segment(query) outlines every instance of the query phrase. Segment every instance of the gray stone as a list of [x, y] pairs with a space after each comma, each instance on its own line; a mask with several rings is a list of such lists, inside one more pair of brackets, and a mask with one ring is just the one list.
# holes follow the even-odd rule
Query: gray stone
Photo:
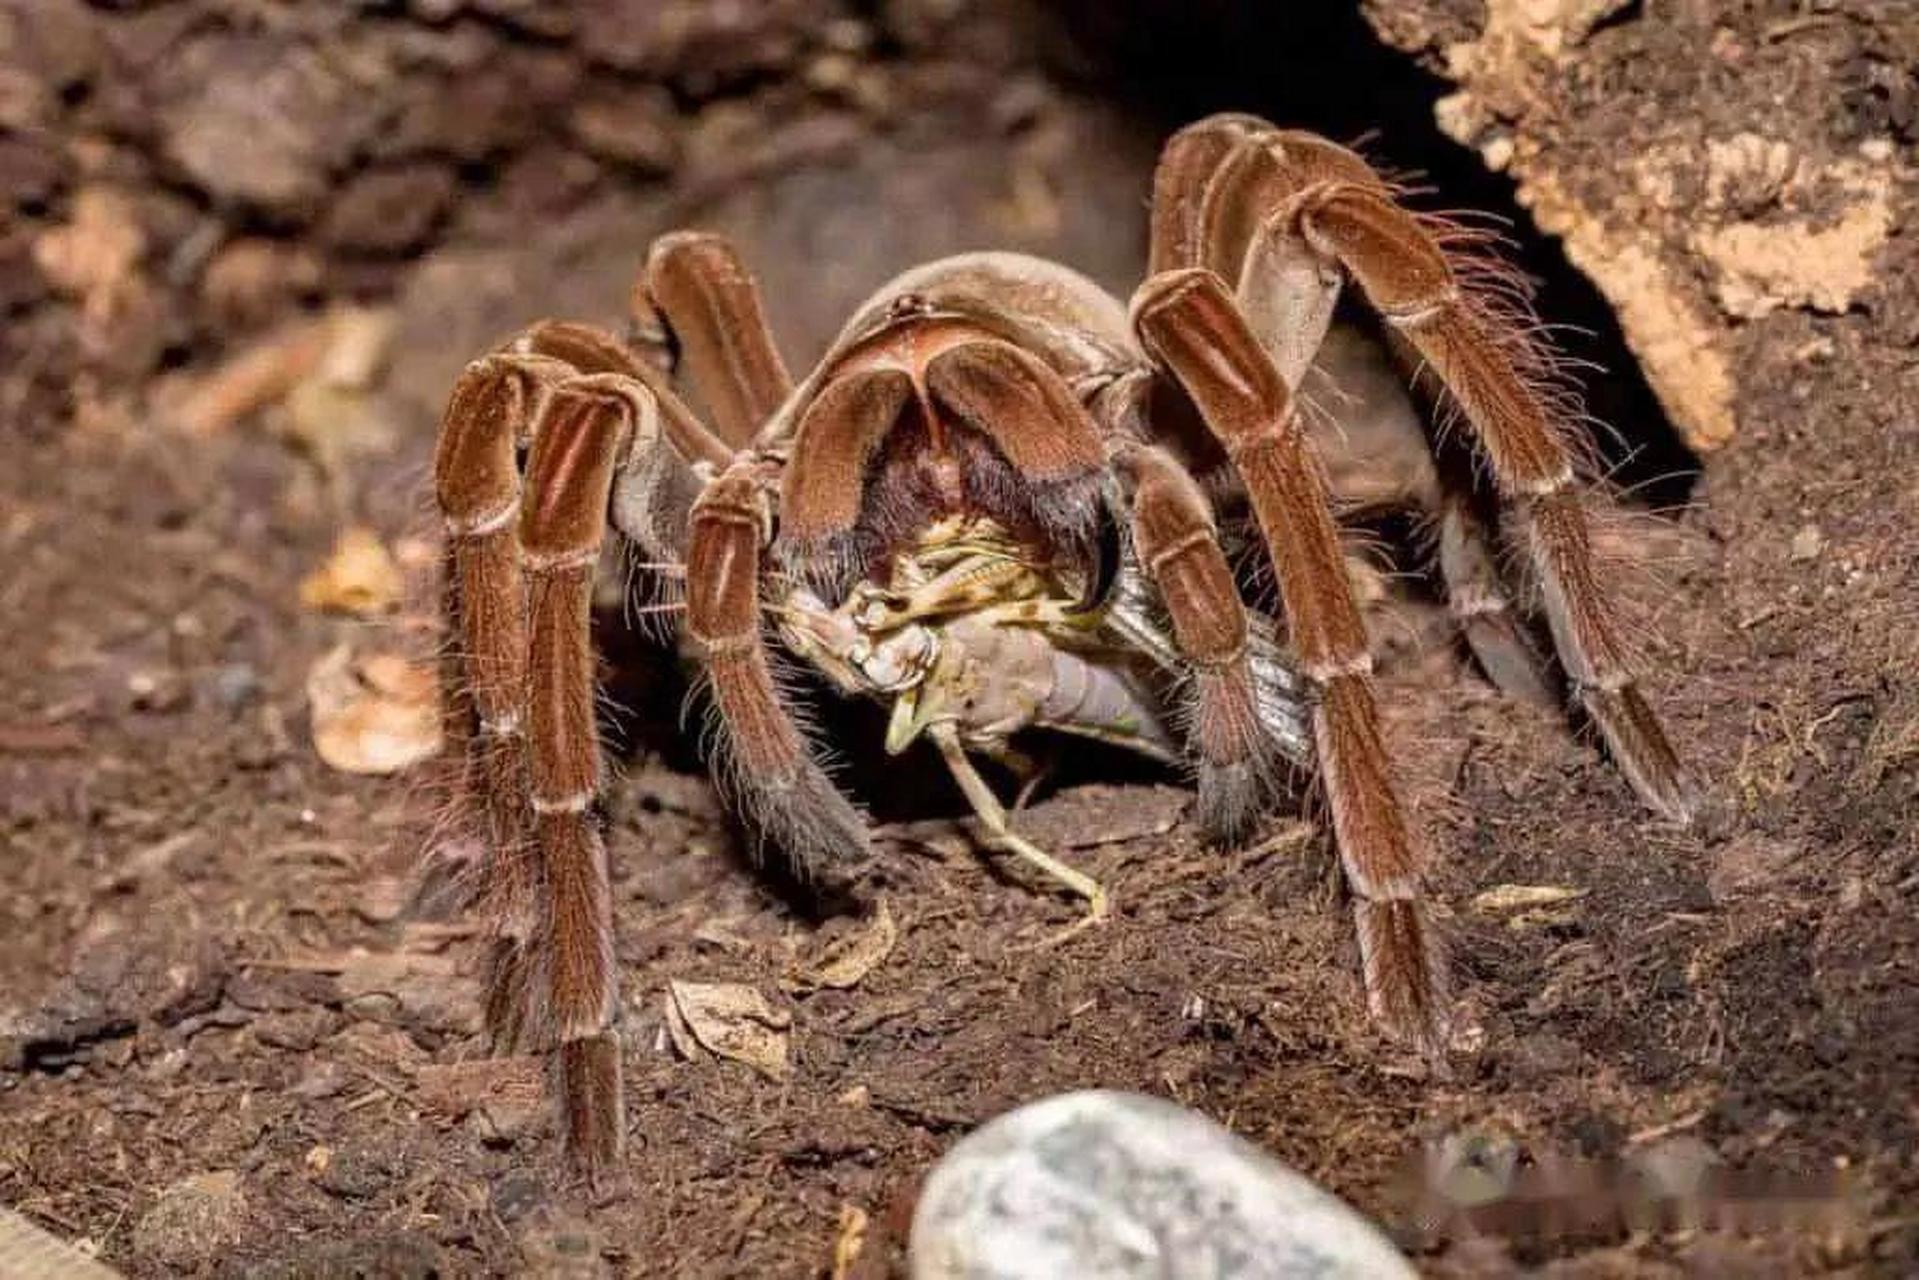
[[1090, 1280], [1292, 1280], [1299, 1277], [1393, 1279], [1417, 1274], [1378, 1229], [1342, 1201], [1212, 1121], [1163, 1100], [1118, 1092], [1086, 1091], [1045, 1099], [998, 1118], [963, 1140], [936, 1165], [920, 1197], [910, 1236], [912, 1280], [1038, 1280], [1069, 1275]]

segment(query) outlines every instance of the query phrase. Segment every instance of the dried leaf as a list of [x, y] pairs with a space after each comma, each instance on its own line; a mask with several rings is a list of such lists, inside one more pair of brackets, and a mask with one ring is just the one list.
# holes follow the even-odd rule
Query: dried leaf
[[796, 988], [821, 988], [846, 989], [857, 985], [890, 954], [898, 940], [898, 930], [886, 904], [883, 900], [873, 917], [864, 927], [833, 941], [815, 956], [799, 965], [791, 976], [790, 985]]
[[330, 326], [324, 318], [299, 320], [279, 328], [195, 382], [181, 394], [170, 415], [185, 431], [205, 435], [217, 433], [267, 406], [280, 402], [321, 364], [330, 346]]
[[391, 312], [342, 306], [322, 316], [302, 318], [277, 329], [176, 394], [170, 417], [185, 429], [202, 434], [216, 433], [263, 409], [286, 402], [291, 410], [285, 427], [294, 440], [328, 466], [341, 455], [384, 443], [391, 431], [371, 407], [370, 389], [382, 370], [394, 323]]
[[366, 616], [389, 613], [400, 605], [404, 589], [404, 577], [393, 557], [374, 531], [355, 525], [342, 532], [328, 560], [300, 584], [301, 605], [312, 610]]
[[74, 197], [70, 222], [43, 232], [34, 245], [35, 262], [50, 284], [62, 293], [80, 299], [88, 320], [98, 324], [112, 319], [128, 296], [137, 288], [136, 270], [148, 244], [132, 201], [124, 193], [107, 187], [86, 187]]
[[330, 341], [320, 368], [316, 371], [315, 380], [332, 386], [355, 391], [366, 391], [374, 386], [384, 368], [397, 321], [394, 310], [342, 306], [330, 314]]
[[1470, 900], [1469, 906], [1472, 910], [1483, 914], [1496, 914], [1555, 906], [1584, 897], [1587, 890], [1560, 886], [1503, 884], [1483, 891]]
[[665, 1000], [665, 1024], [668, 1037], [679, 1056], [688, 1061], [698, 1060], [701, 1051], [673, 995], [670, 990]]
[[322, 956], [312, 961], [316, 965], [326, 963], [334, 965], [340, 992], [345, 997], [380, 993], [398, 995], [405, 994], [409, 986], [423, 980], [459, 978], [463, 971], [451, 957], [354, 950], [336, 958]]
[[746, 1064], [772, 1080], [783, 1081], [790, 1075], [787, 1032], [791, 1025], [790, 1015], [772, 1006], [758, 990], [739, 984], [717, 984], [674, 981], [669, 983], [669, 1033], [684, 1054], [690, 1050], [674, 1032], [673, 1018], [677, 1017], [691, 1040], [718, 1056]]
[[331, 768], [361, 774], [392, 774], [434, 756], [441, 748], [441, 720], [434, 672], [394, 654], [380, 653], [357, 657], [349, 645], [341, 645], [317, 661], [308, 674], [307, 689], [315, 750]]
[[479, 1030], [481, 991], [477, 979], [450, 956], [418, 953], [355, 953], [345, 958], [334, 983], [345, 1010], [357, 1018], [417, 1029], [467, 1033]]
[[119, 1280], [121, 1273], [95, 1261], [89, 1241], [83, 1240], [71, 1243], [44, 1230], [31, 1220], [5, 1208], [0, 1208], [0, 1258], [7, 1259], [13, 1274], [23, 1276], [63, 1276], [71, 1280]]
[[694, 935], [695, 941], [732, 953], [745, 953], [752, 950], [752, 944], [738, 933], [733, 931], [730, 921], [713, 920], [702, 924]]
[[316, 367], [288, 391], [285, 415], [276, 421], [292, 443], [312, 457], [326, 474], [338, 478], [347, 473], [350, 459], [385, 453], [394, 445], [394, 425], [372, 391], [384, 368], [394, 324], [392, 311], [344, 307], [333, 310], [327, 317], [327, 342]]

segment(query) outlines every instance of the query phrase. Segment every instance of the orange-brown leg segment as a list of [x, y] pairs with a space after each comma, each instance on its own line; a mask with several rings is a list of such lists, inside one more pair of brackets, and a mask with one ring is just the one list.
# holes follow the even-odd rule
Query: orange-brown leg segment
[[543, 357], [502, 354], [469, 365], [450, 398], [436, 452], [435, 493], [447, 526], [447, 597], [451, 646], [457, 670], [448, 671], [444, 694], [453, 708], [470, 709], [460, 803], [470, 812], [483, 853], [475, 896], [479, 916], [492, 939], [486, 997], [487, 1028], [497, 1050], [511, 1050], [529, 1035], [529, 1019], [543, 1002], [532, 973], [546, 891], [532, 836], [527, 743], [527, 606], [517, 540], [521, 487], [516, 455], [552, 385], [570, 373], [569, 367]]
[[1300, 189], [1315, 182], [1369, 180], [1370, 172], [1358, 155], [1309, 134], [1278, 130], [1256, 117], [1223, 113], [1185, 127], [1170, 140], [1155, 174], [1151, 256], [1153, 273], [1184, 267], [1206, 266], [1235, 288], [1238, 306], [1294, 392], [1318, 354], [1341, 290], [1341, 272], [1325, 263], [1300, 239], [1292, 214]]
[[1386, 1026], [1430, 1048], [1443, 1045], [1447, 1011], [1443, 949], [1418, 895], [1423, 858], [1415, 846], [1393, 777], [1374, 699], [1367, 636], [1350, 591], [1319, 465], [1307, 445], [1290, 390], [1216, 275], [1202, 268], [1163, 272], [1143, 284], [1133, 303], [1134, 322], [1146, 351], [1179, 381], [1231, 458], [1244, 483], [1274, 566], [1301, 671], [1318, 693], [1312, 716], [1318, 767], [1347, 880], [1352, 889], [1370, 1008]]
[[624, 1138], [619, 1040], [614, 1027], [616, 988], [610, 888], [606, 852], [593, 807], [603, 777], [595, 709], [595, 669], [589, 629], [593, 574], [605, 536], [613, 477], [630, 448], [650, 448], [654, 441], [635, 442], [636, 431], [659, 420], [650, 392], [626, 375], [598, 374], [573, 378], [553, 390], [535, 427], [519, 524], [520, 553], [528, 585], [528, 701], [533, 831], [548, 902], [542, 932], [546, 1019], [558, 1043], [561, 1103], [569, 1150], [590, 1175], [616, 1160]]
[[1212, 510], [1197, 484], [1168, 452], [1150, 446], [1125, 446], [1114, 460], [1131, 489], [1132, 529], [1137, 558], [1159, 590], [1173, 624], [1176, 641], [1190, 668], [1189, 747], [1196, 764], [1200, 817], [1211, 834], [1234, 843], [1251, 834], [1277, 764], [1274, 747], [1259, 717], [1248, 653], [1248, 622], [1233, 574], [1218, 541]]
[[645, 287], [650, 300], [664, 318], [687, 363], [695, 385], [721, 438], [734, 449], [744, 447], [790, 393], [793, 384], [774, 343], [754, 280], [727, 239], [710, 233], [684, 230], [655, 240], [646, 267]]
[[700, 647], [717, 714], [722, 777], [761, 836], [784, 854], [794, 876], [811, 882], [836, 865], [865, 859], [870, 849], [865, 821], [814, 760], [792, 713], [777, 688], [763, 636], [760, 589], [762, 555], [770, 530], [770, 480], [766, 462], [750, 454], [742, 456], [708, 486], [694, 505], [687, 559], [687, 633]]
[[1250, 137], [1271, 132], [1272, 127], [1257, 117], [1225, 112], [1194, 123], [1175, 133], [1164, 145], [1155, 172], [1149, 247], [1149, 275], [1181, 267], [1204, 264], [1209, 236], [1209, 206], [1217, 202], [1213, 192], [1215, 177]]
[[1686, 821], [1695, 803], [1694, 786], [1638, 687], [1616, 607], [1601, 580], [1569, 452], [1547, 403], [1525, 370], [1539, 360], [1527, 337], [1462, 286], [1440, 245], [1416, 217], [1398, 207], [1380, 187], [1331, 182], [1305, 196], [1298, 217], [1303, 236], [1327, 261], [1349, 271], [1375, 310], [1418, 351], [1457, 402], [1490, 464], [1496, 488], [1523, 520], [1530, 557], [1560, 660], [1627, 777], [1649, 805], [1672, 820]]

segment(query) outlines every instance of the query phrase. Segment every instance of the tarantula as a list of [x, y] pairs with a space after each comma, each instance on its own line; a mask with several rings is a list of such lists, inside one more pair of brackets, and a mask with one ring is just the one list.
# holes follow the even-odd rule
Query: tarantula
[[[1352, 896], [1369, 1009], [1388, 1028], [1432, 1050], [1444, 1042], [1448, 1003], [1442, 946], [1418, 896], [1424, 854], [1407, 821], [1376, 707], [1367, 632], [1351, 591], [1322, 453], [1348, 499], [1426, 507], [1453, 611], [1490, 674], [1510, 688], [1532, 687], [1524, 609], [1542, 611], [1565, 677], [1634, 787], [1657, 812], [1684, 821], [1692, 785], [1633, 678], [1626, 641], [1600, 571], [1567, 431], [1575, 418], [1525, 301], [1476, 233], [1402, 208], [1398, 191], [1349, 149], [1246, 116], [1214, 116], [1168, 141], [1154, 177], [1149, 275], [1127, 309], [1069, 268], [1013, 253], [968, 253], [908, 271], [864, 304], [808, 377], [788, 378], [748, 272], [718, 236], [681, 232], [656, 242], [636, 293], [637, 345], [582, 325], [544, 321], [468, 368], [450, 396], [434, 474], [447, 529], [448, 723], [461, 752], [464, 806], [485, 849], [475, 894], [493, 940], [486, 1017], [496, 1046], [557, 1047], [561, 1116], [571, 1152], [590, 1174], [618, 1158], [624, 1134], [608, 865], [593, 806], [603, 780], [588, 608], [609, 525], [649, 564], [670, 566], [683, 583], [683, 633], [711, 694], [718, 779], [748, 828], [802, 878], [857, 864], [869, 851], [867, 823], [818, 764], [775, 663], [794, 655], [839, 690], [891, 704], [887, 748], [930, 739], [980, 818], [986, 843], [1029, 861], [1105, 910], [1100, 886], [1019, 837], [970, 757], [1020, 761], [1010, 736], [1034, 728], [1089, 735], [1193, 767], [1202, 824], [1223, 841], [1244, 837], [1291, 764], [1316, 776]], [[1433, 465], [1426, 435], [1454, 415], [1468, 426], [1520, 553], [1501, 563], [1480, 503]], [[1221, 537], [1241, 525], [1258, 530], [1279, 590], [1280, 624], [1247, 607]], [[1330, 427], [1301, 415], [1314, 381], [1348, 384]], [[1348, 282], [1367, 305], [1371, 337], [1333, 321]], [[711, 425], [676, 395], [664, 366], [685, 364]], [[1396, 463], [1386, 475], [1350, 447], [1359, 437], [1386, 439]]]

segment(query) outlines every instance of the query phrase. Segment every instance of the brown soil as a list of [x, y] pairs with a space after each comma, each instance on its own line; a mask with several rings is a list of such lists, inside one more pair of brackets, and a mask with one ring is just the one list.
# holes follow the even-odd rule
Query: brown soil
[[[0, 1200], [135, 1275], [824, 1274], [852, 1211], [870, 1216], [861, 1266], [884, 1275], [921, 1173], [964, 1130], [1028, 1098], [1089, 1084], [1159, 1092], [1205, 1111], [1403, 1229], [1393, 1178], [1423, 1142], [1473, 1130], [1601, 1160], [1683, 1136], [1758, 1178], [1845, 1174], [1845, 1224], [1740, 1235], [1610, 1231], [1423, 1245], [1437, 1274], [1909, 1273], [1919, 1265], [1919, 666], [1912, 522], [1919, 513], [1919, 234], [1911, 169], [1919, 32], [1904, 0], [1658, 6], [1401, 0], [1315, 7], [1282, 25], [1230, 4], [1065, 5], [1044, 21], [1013, 0], [775, 0], [723, 5], [435, 0], [354, 5], [16, 0], [0, 8], [0, 307], [0, 487], [0, 817], [6, 877], [0, 984]], [[1030, 816], [1114, 891], [1118, 918], [1050, 953], [1018, 950], [1072, 910], [1001, 874], [955, 833], [947, 791], [891, 799], [882, 883], [899, 942], [852, 987], [809, 990], [791, 976], [859, 921], [809, 922], [752, 871], [686, 749], [640, 737], [610, 797], [630, 1096], [629, 1181], [596, 1199], [566, 1185], [530, 1062], [477, 1068], [472, 939], [401, 911], [433, 795], [426, 783], [336, 773], [311, 748], [306, 673], [336, 643], [424, 652], [431, 537], [421, 485], [438, 400], [461, 361], [541, 313], [615, 320], [648, 237], [689, 220], [731, 231], [762, 271], [788, 351], [811, 354], [859, 295], [912, 261], [986, 243], [1048, 252], [1125, 291], [1139, 270], [1144, 184], [1157, 138], [1181, 119], [1230, 105], [1350, 138], [1377, 126], [1380, 157], [1431, 174], [1446, 206], [1533, 207], [1596, 285], [1521, 221], [1522, 250], [1576, 353], [1611, 365], [1588, 388], [1623, 432], [1622, 476], [1673, 503], [1648, 651], [1652, 687], [1711, 794], [1705, 817], [1683, 833], [1651, 821], [1614, 770], [1558, 720], [1501, 702], [1426, 627], [1398, 628], [1388, 689], [1421, 789], [1474, 1046], [1438, 1079], [1368, 1028], [1324, 838], [1275, 837], [1235, 855], [1206, 849], [1158, 779], [1063, 791]], [[191, 394], [238, 354], [299, 363], [302, 319], [349, 301], [395, 319], [387, 368], [314, 406], [211, 415]], [[791, 1018], [787, 1079], [676, 1052], [663, 1019], [669, 980], [748, 983]], [[373, 623], [304, 609], [298, 589], [348, 523], [373, 527], [412, 575], [409, 609]], [[1725, 229], [1737, 222], [1838, 254], [1818, 289]], [[1516, 918], [1473, 903], [1495, 884], [1570, 887], [1584, 896]], [[1723, 372], [1736, 439], [1675, 480], [1720, 416], [1689, 370]], [[1863, 238], [1866, 272], [1855, 280], [1830, 229]], [[1655, 350], [1659, 317], [1678, 314], [1681, 347]]]

